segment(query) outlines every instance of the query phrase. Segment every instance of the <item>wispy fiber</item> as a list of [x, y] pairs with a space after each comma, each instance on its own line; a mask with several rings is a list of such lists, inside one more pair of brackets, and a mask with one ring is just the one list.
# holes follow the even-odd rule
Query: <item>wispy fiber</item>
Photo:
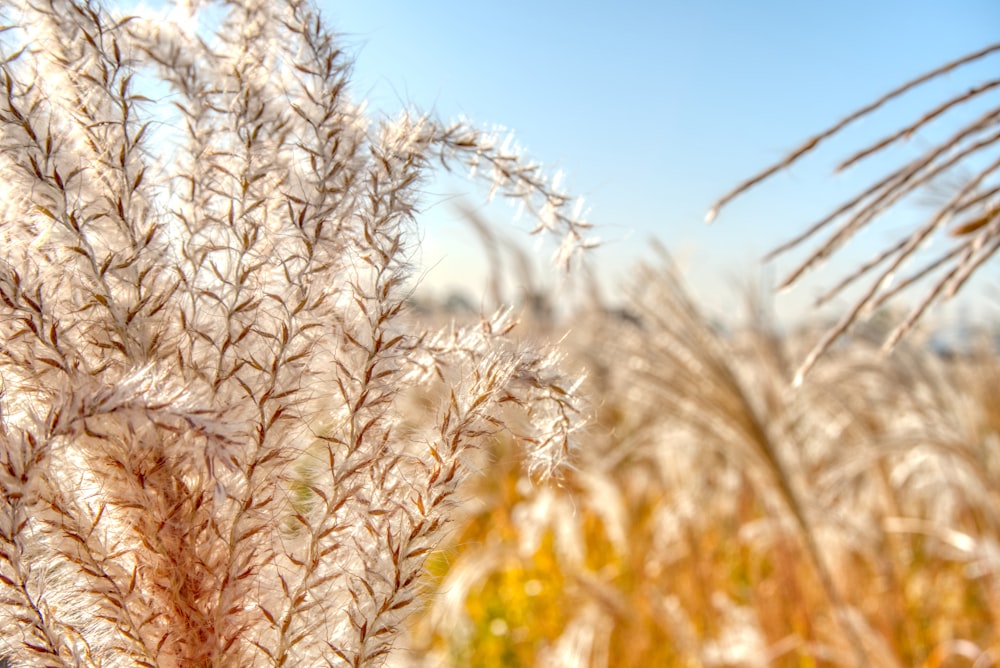
[[[299, 1], [180, 4], [153, 15], [118, 18], [90, 0], [8, 2], [2, 7], [0, 119], [0, 581], [0, 653], [25, 666], [370, 666], [385, 661], [402, 618], [419, 605], [423, 566], [452, 514], [454, 488], [470, 471], [468, 456], [487, 436], [504, 431], [526, 446], [529, 467], [542, 475], [559, 469], [582, 416], [552, 353], [517, 343], [508, 335], [515, 323], [504, 312], [464, 331], [427, 332], [406, 316], [414, 235], [423, 179], [438, 164], [463, 171], [476, 164], [488, 184], [539, 214], [539, 229], [565, 237], [566, 259], [582, 245], [586, 223], [573, 216], [573, 202], [499, 138], [470, 126], [405, 112], [395, 119], [371, 118], [349, 97], [350, 60], [312, 5]], [[426, 402], [421, 415], [403, 414], [415, 392]]]

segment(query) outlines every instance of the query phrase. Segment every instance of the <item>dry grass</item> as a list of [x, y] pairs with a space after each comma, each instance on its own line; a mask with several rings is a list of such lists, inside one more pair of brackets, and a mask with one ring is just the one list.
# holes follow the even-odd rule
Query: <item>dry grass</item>
[[[885, 347], [890, 350], [936, 302], [952, 297], [1000, 247], [1000, 184], [997, 177], [1000, 161], [995, 155], [1000, 137], [1000, 108], [989, 97], [1000, 84], [1000, 79], [989, 78], [941, 102], [907, 125], [856, 151], [835, 167], [839, 172], [908, 140], [939, 119], [960, 109], [986, 107], [971, 121], [963, 121], [943, 139], [932, 141], [926, 150], [895, 168], [773, 251], [772, 258], [823, 236], [815, 249], [782, 280], [781, 287], [788, 287], [846, 245], [858, 232], [915, 194], [948, 178], [957, 178], [957, 185], [923, 223], [836, 283], [817, 302], [821, 304], [843, 293], [850, 286], [868, 281], [857, 299], [836, 325], [829, 329], [800, 366], [797, 383], [827, 349], [855, 323], [915, 285], [926, 281], [930, 287], [886, 337]], [[943, 65], [897, 87], [809, 139], [784, 158], [743, 182], [718, 200], [706, 217], [710, 222], [730, 201], [800, 160], [852, 124], [879, 111], [884, 105], [924, 84], [989, 58], [996, 60], [1000, 44], [993, 44]], [[920, 250], [950, 225], [951, 241], [943, 251], [923, 254]]]
[[520, 345], [505, 312], [465, 328], [428, 329], [406, 316], [411, 250], [421, 182], [435, 163], [464, 170], [476, 166], [491, 188], [525, 203], [544, 229], [563, 235], [565, 259], [579, 247], [585, 224], [571, 215], [573, 202], [550, 186], [539, 169], [476, 128], [412, 114], [373, 120], [348, 95], [349, 60], [308, 2], [225, 3], [201, 29], [198, 15], [114, 17], [94, 2], [53, 0], [3, 4], [0, 110], [0, 494], [0, 651], [20, 666], [379, 666], [390, 651], [401, 619], [419, 604], [423, 567], [453, 513], [455, 488], [473, 469], [472, 451], [497, 432], [507, 433], [528, 452], [527, 469], [544, 476], [561, 466], [580, 418], [571, 385], [550, 349]]
[[854, 337], [821, 358], [807, 384], [795, 391], [788, 384], [808, 336], [780, 336], [759, 319], [723, 336], [697, 310], [666, 260], [637, 273], [628, 319], [598, 311], [577, 316], [564, 349], [589, 369], [583, 393], [596, 412], [563, 485], [528, 486], [517, 464], [520, 455], [503, 440], [494, 444], [490, 477], [471, 481], [462, 493], [471, 500], [454, 541], [433, 560], [439, 579], [430, 607], [412, 627], [410, 665], [445, 666], [754, 666], [931, 666], [990, 665], [1000, 653], [998, 571], [1000, 462], [995, 455], [1000, 438], [995, 390], [1000, 368], [992, 349], [946, 360], [920, 347], [916, 339], [885, 360], [874, 337]]
[[[570, 199], [495, 136], [418, 114], [372, 119], [349, 97], [350, 62], [310, 5], [298, 1], [213, 4], [209, 30], [190, 15], [115, 18], [90, 1], [6, 2], [0, 36], [0, 493], [0, 651], [19, 666], [374, 666], [386, 663], [454, 666], [987, 665], [1000, 660], [999, 365], [991, 348], [945, 361], [908, 340], [889, 361], [862, 335], [829, 350], [797, 392], [787, 386], [806, 336], [780, 336], [761, 318], [728, 335], [709, 325], [665, 258], [638, 271], [624, 310], [581, 307], [556, 356], [551, 317], [519, 336], [508, 310], [463, 326], [438, 326], [406, 312], [421, 184], [433, 165], [478, 170], [492, 189], [524, 202], [543, 230], [562, 236], [562, 261], [587, 244]], [[960, 240], [994, 234], [997, 216], [969, 190], [949, 207], [990, 214], [957, 227]], [[560, 369], [581, 367], [588, 373], [580, 386]], [[974, 252], [996, 246], [991, 235]]]

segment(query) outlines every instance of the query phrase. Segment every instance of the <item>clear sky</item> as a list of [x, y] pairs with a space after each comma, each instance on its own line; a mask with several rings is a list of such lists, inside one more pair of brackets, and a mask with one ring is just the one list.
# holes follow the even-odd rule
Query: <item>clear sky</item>
[[[532, 157], [566, 172], [569, 190], [586, 198], [603, 247], [595, 257], [610, 292], [655, 236], [683, 261], [697, 294], [715, 310], [731, 308], [730, 282], [751, 279], [766, 251], [816, 218], [881, 171], [861, 168], [833, 177], [834, 162], [879, 133], [911, 120], [945, 94], [962, 91], [1000, 69], [1000, 56], [905, 97], [808, 160], [731, 205], [710, 227], [702, 221], [713, 200], [811, 135], [894, 86], [940, 64], [991, 43], [1000, 37], [1000, 4], [996, 0], [781, 2], [578, 1], [508, 2], [377, 0], [340, 3], [322, 0], [325, 15], [357, 55], [354, 93], [369, 98], [375, 108], [391, 112], [409, 104], [447, 118], [463, 115], [483, 124], [499, 123], [511, 128]], [[456, 281], [472, 286], [483, 265], [477, 244], [445, 196], [457, 188], [451, 182], [431, 189], [426, 216], [424, 262], [435, 267], [424, 280], [429, 289]], [[820, 284], [830, 285], [848, 263], [858, 261], [910, 220], [904, 216], [888, 221], [817, 276]], [[817, 291], [814, 283], [807, 283], [779, 301], [784, 313], [797, 313]], [[518, 238], [509, 209], [492, 207], [483, 212], [511, 237]], [[918, 137], [896, 157], [912, 157], [928, 140]], [[997, 287], [995, 268], [986, 268], [987, 282]], [[483, 191], [472, 188], [472, 203], [482, 202]]]

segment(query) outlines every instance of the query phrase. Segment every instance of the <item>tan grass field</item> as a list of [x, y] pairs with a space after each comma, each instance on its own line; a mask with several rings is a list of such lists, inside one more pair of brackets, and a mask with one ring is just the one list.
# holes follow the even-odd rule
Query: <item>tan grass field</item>
[[561, 349], [587, 374], [581, 390], [594, 414], [564, 475], [547, 485], [531, 485], [508, 439], [494, 440], [480, 476], [468, 480], [453, 534], [431, 560], [427, 608], [413, 619], [401, 665], [452, 666], [987, 666], [998, 659], [1000, 536], [1000, 367], [994, 350], [970, 342], [970, 353], [945, 359], [916, 335], [888, 357], [880, 351], [879, 331], [860, 332], [823, 357], [800, 389], [790, 387], [791, 376], [820, 331], [780, 336], [769, 322], [751, 321], [723, 336], [704, 319], [668, 264], [641, 269], [628, 305], [633, 319], [596, 311], [577, 315]]
[[[761, 313], [723, 331], [706, 319], [667, 256], [638, 269], [614, 309], [591, 299], [558, 313], [544, 307], [562, 296], [533, 288], [528, 308], [460, 318], [414, 306], [425, 187], [437, 169], [462, 173], [524, 208], [565, 268], [593, 245], [581, 204], [503, 132], [412, 110], [390, 117], [371, 113], [349, 86], [353, 60], [308, 0], [258, 0], [136, 8], [132, 17], [92, 0], [13, 0], [0, 4], [0, 664], [53, 668], [455, 667], [862, 666], [984, 667], [1000, 663], [1000, 367], [993, 341], [968, 341], [952, 356], [934, 352], [918, 325], [929, 308], [959, 289], [1000, 247], [1000, 213], [991, 179], [1000, 162], [974, 173], [929, 220], [839, 284], [874, 281], [836, 325], [784, 334]], [[908, 193], [1000, 141], [995, 109], [794, 238], [787, 249], [832, 225], [832, 233], [786, 282], [793, 282]], [[1000, 51], [996, 44], [901, 86], [721, 198], [726, 203], [887, 101], [924, 81]], [[949, 228], [954, 245], [890, 287], [888, 279], [933, 236]], [[884, 309], [900, 290], [928, 278], [931, 288], [907, 316]], [[916, 127], [998, 84], [993, 80], [928, 112]], [[847, 159], [850, 164], [906, 136], [912, 126]], [[864, 313], [882, 308], [887, 317], [863, 323]]]

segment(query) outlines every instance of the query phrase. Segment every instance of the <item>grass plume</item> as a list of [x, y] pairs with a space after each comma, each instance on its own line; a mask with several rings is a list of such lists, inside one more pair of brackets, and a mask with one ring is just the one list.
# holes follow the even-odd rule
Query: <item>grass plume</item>
[[[581, 416], [552, 352], [519, 344], [509, 335], [516, 322], [503, 312], [464, 329], [428, 330], [407, 317], [412, 245], [423, 180], [436, 163], [463, 171], [474, 165], [490, 187], [525, 203], [538, 217], [538, 230], [564, 236], [564, 261], [581, 245], [586, 224], [572, 216], [573, 201], [551, 186], [537, 165], [506, 149], [500, 137], [415, 113], [371, 119], [349, 95], [350, 60], [312, 5], [297, 1], [179, 5], [158, 16], [116, 16], [92, 1], [53, 0], [5, 4], [0, 97], [0, 249], [0, 408], [0, 650], [23, 666], [132, 666], [381, 665], [403, 618], [419, 605], [423, 566], [452, 515], [454, 489], [470, 472], [469, 453], [495, 432], [507, 432], [527, 447], [530, 469], [545, 475], [560, 467]], [[414, 392], [428, 401], [420, 415], [404, 415]]]

